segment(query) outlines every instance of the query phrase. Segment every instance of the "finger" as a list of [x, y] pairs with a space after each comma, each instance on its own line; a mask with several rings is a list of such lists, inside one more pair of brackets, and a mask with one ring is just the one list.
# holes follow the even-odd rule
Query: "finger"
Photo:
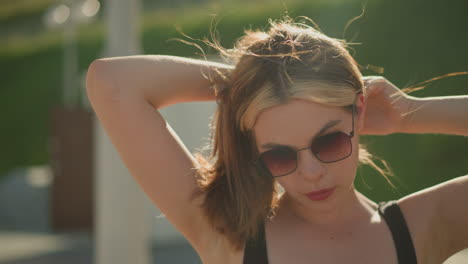
[[374, 95], [378, 94], [382, 92], [382, 86], [380, 85], [371, 85], [367, 88], [367, 92], [368, 96], [373, 95]]
[[363, 76], [363, 80], [365, 83], [374, 81], [378, 79], [382, 79], [383, 78], [382, 76], [372, 75], [370, 76]]

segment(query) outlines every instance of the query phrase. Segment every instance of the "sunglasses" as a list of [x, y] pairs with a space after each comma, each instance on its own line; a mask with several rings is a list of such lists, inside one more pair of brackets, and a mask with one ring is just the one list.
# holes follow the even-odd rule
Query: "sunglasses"
[[[262, 153], [254, 163], [256, 164], [261, 163], [270, 173], [274, 177], [279, 177], [287, 175], [295, 171], [297, 167], [298, 156], [298, 152], [303, 150], [308, 149], [313, 153], [318, 160], [324, 163], [330, 163], [339, 161], [348, 158], [352, 153], [352, 145], [351, 140], [354, 135], [354, 120], [355, 102], [352, 106], [352, 131], [348, 134], [340, 131], [338, 132], [334, 132], [315, 138], [310, 146], [298, 150], [285, 146], [280, 146]], [[357, 93], [361, 92], [360, 89]]]

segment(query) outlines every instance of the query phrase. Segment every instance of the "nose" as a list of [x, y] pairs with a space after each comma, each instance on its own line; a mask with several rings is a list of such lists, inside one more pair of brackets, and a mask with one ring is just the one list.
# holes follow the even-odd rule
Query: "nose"
[[318, 160], [316, 156], [312, 152], [309, 148], [298, 152], [297, 168], [299, 176], [308, 181], [313, 181], [318, 182], [325, 174], [325, 164]]

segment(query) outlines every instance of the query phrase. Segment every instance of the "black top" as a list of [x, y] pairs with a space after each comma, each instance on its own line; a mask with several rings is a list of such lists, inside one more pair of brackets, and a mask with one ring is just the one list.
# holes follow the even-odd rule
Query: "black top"
[[[400, 264], [416, 264], [417, 262], [415, 251], [411, 237], [403, 215], [396, 201], [389, 201], [387, 202], [380, 202], [378, 205], [378, 212], [385, 220], [391, 232], [397, 252], [398, 262]], [[258, 236], [254, 239], [247, 241], [244, 254], [243, 264], [268, 264], [268, 261], [264, 227], [262, 222]]]

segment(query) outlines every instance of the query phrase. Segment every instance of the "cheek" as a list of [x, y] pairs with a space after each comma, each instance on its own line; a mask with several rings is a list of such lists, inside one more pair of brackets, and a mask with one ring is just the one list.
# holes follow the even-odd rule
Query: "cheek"
[[340, 177], [340, 181], [348, 183], [353, 183], [355, 178], [358, 166], [358, 159], [359, 157], [358, 152], [358, 148], [354, 149], [353, 148], [353, 152], [351, 156], [344, 160], [343, 161], [342, 163], [338, 162], [334, 168], [330, 171], [333, 175], [341, 175]]
[[279, 178], [277, 181], [283, 190], [287, 192], [294, 192], [294, 184], [289, 178], [289, 181], [286, 177], [284, 178]]
[[347, 172], [346, 175], [349, 172], [355, 171], [358, 165], [359, 157], [359, 141], [355, 136], [352, 141], [352, 152], [350, 156], [343, 160], [336, 163], [331, 163], [330, 169], [335, 169], [340, 171]]

